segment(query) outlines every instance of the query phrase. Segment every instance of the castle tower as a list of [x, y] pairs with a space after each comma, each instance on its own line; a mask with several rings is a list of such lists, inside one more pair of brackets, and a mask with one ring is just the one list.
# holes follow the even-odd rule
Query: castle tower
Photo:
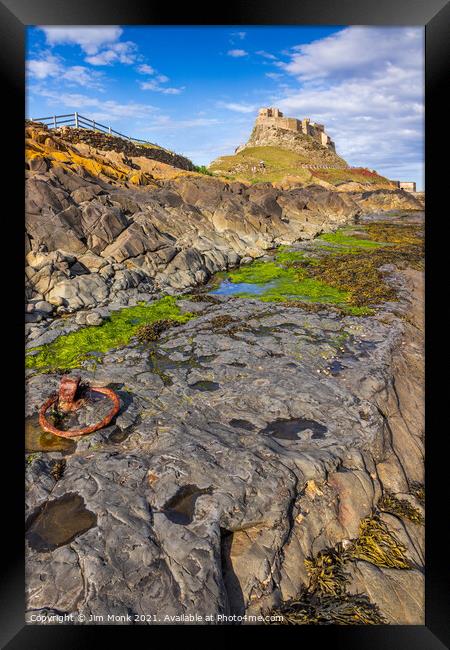
[[270, 129], [280, 129], [292, 131], [306, 135], [312, 138], [326, 148], [335, 151], [335, 146], [333, 142], [326, 132], [323, 124], [313, 122], [309, 117], [304, 118], [300, 120], [296, 118], [284, 117], [283, 113], [279, 108], [273, 107], [265, 107], [259, 109], [256, 121], [256, 125], [262, 127], [266, 127]]

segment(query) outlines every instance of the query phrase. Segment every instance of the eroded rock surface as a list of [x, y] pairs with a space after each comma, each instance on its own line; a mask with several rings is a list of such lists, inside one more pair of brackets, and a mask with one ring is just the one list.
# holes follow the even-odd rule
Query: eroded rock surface
[[[55, 550], [28, 548], [28, 606], [31, 611], [49, 609], [86, 614], [155, 614], [164, 623], [166, 615], [261, 612], [295, 596], [307, 577], [303, 560], [322, 549], [357, 536], [359, 521], [371, 513], [384, 489], [407, 494], [411, 481], [423, 481], [422, 404], [422, 344], [419, 330], [422, 314], [412, 297], [420, 288], [420, 273], [412, 271], [395, 279], [403, 283], [404, 299], [399, 313], [414, 313], [414, 324], [384, 311], [369, 319], [339, 317], [325, 310], [316, 314], [293, 308], [247, 300], [224, 299], [195, 304], [200, 316], [166, 333], [157, 344], [158, 373], [155, 369], [155, 348], [135, 344], [106, 354], [95, 370], [82, 369], [83, 378], [100, 385], [115, 382], [124, 406], [116, 425], [79, 440], [75, 452], [66, 454], [64, 474], [56, 481], [50, 477], [47, 457], [63, 458], [63, 452], [37, 454], [28, 467], [28, 510], [32, 512], [46, 502], [78, 494], [86, 510], [96, 515], [96, 525]], [[384, 570], [361, 561], [355, 564], [353, 578], [354, 590], [367, 593], [392, 623], [423, 623], [421, 527], [409, 531], [394, 517], [416, 567], [410, 570]], [[29, 378], [27, 405], [31, 414], [58, 383], [58, 375], [34, 375]], [[218, 328], [211, 325], [218, 316], [231, 316], [233, 321]], [[285, 422], [287, 432], [293, 421], [296, 435], [279, 435]], [[334, 360], [342, 361], [338, 374], [330, 372]], [[182, 309], [191, 310], [194, 304], [185, 301]], [[236, 331], [235, 319], [244, 326]], [[206, 390], [195, 390], [200, 381]]]
[[[201, 295], [194, 300], [179, 299], [178, 306], [196, 317], [163, 331], [159, 339], [143, 343], [137, 339], [82, 363], [73, 373], [94, 385], [110, 385], [121, 396], [121, 412], [109, 427], [64, 445], [38, 433], [36, 410], [58, 386], [61, 372], [28, 370], [27, 378], [27, 563], [27, 615], [49, 612], [131, 617], [133, 623], [171, 623], [171, 616], [232, 614], [259, 614], [296, 597], [310, 578], [304, 561], [335, 545], [347, 546], [359, 536], [360, 522], [371, 515], [388, 492], [408, 501], [415, 512], [423, 512], [417, 489], [423, 482], [423, 276], [417, 269], [399, 270], [391, 265], [383, 271], [398, 292], [398, 301], [379, 305], [371, 317], [347, 316], [322, 304], [314, 311], [284, 303]], [[372, 198], [313, 186], [283, 190], [268, 184], [252, 186], [207, 178], [181, 170], [179, 175], [154, 181], [145, 160], [132, 169], [122, 153], [95, 154], [57, 137], [30, 131], [33, 148], [27, 171], [27, 212], [28, 348], [49, 344], [60, 336], [90, 326], [100, 326], [114, 310], [203, 284], [214, 273], [263, 255], [276, 245], [311, 239], [372, 209], [417, 208], [404, 193], [381, 193]], [[390, 624], [423, 624], [423, 526], [397, 514], [382, 512], [383, 521], [404, 549], [407, 568], [382, 567], [362, 558], [351, 562], [349, 591], [366, 594]], [[89, 159], [97, 175], [86, 167]]]
[[377, 191], [360, 194], [333, 191], [317, 185], [280, 190], [269, 183], [252, 185], [236, 182], [226, 182], [179, 169], [137, 155], [128, 157], [124, 152], [98, 149], [74, 138], [64, 139], [64, 131], [57, 135], [35, 126], [27, 126], [26, 215], [26, 250], [27, 322], [32, 324], [52, 317], [52, 313], [62, 314], [119, 301], [124, 303], [158, 293], [184, 290], [205, 282], [215, 273], [237, 265], [241, 259], [259, 257], [275, 246], [313, 238], [320, 233], [335, 229], [363, 212], [394, 209], [420, 209], [420, 203], [403, 191]]

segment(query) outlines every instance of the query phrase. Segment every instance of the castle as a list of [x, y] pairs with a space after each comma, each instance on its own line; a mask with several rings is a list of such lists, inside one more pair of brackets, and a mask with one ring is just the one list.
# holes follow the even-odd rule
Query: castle
[[335, 144], [325, 131], [324, 125], [312, 122], [308, 117], [301, 120], [295, 118], [285, 117], [281, 111], [277, 108], [260, 108], [256, 122], [256, 126], [273, 127], [294, 131], [305, 134], [313, 138], [321, 144], [335, 152]]

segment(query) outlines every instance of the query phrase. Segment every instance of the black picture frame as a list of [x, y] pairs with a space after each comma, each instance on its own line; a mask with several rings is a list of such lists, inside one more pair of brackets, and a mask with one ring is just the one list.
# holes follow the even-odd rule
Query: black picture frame
[[[439, 250], [441, 228], [446, 217], [442, 210], [449, 181], [445, 162], [437, 163], [446, 141], [445, 128], [448, 110], [445, 96], [448, 86], [450, 4], [444, 0], [291, 0], [249, 0], [245, 4], [230, 0], [220, 4], [220, 13], [214, 14], [212, 4], [196, 3], [181, 5], [148, 4], [138, 0], [76, 0], [1, 0], [0, 5], [0, 68], [2, 72], [3, 103], [7, 116], [0, 131], [2, 140], [9, 138], [10, 142], [2, 145], [2, 162], [7, 163], [3, 178], [3, 203], [4, 252], [10, 254], [4, 298], [8, 310], [2, 310], [9, 329], [6, 347], [14, 352], [14, 363], [3, 367], [3, 375], [7, 376], [7, 403], [10, 415], [2, 420], [6, 439], [2, 475], [8, 474], [3, 496], [3, 539], [7, 547], [2, 556], [0, 642], [7, 650], [51, 648], [78, 649], [104, 638], [105, 626], [26, 626], [24, 620], [24, 557], [23, 524], [24, 491], [22, 430], [19, 425], [23, 411], [23, 384], [22, 299], [19, 288], [23, 287], [22, 272], [23, 240], [21, 228], [24, 198], [22, 156], [24, 108], [24, 71], [25, 29], [27, 25], [139, 24], [182, 25], [314, 24], [331, 25], [420, 25], [425, 27], [426, 41], [425, 79], [426, 83], [426, 329], [426, 425], [427, 431], [426, 454], [426, 621], [424, 626], [287, 627], [283, 626], [265, 626], [264, 635], [271, 639], [285, 634], [296, 635], [299, 645], [321, 642], [361, 650], [380, 648], [387, 650], [437, 650], [449, 646], [450, 636], [447, 565], [445, 561], [447, 510], [447, 459], [442, 446], [448, 426], [445, 412], [447, 383], [437, 372], [445, 361], [443, 354], [448, 346], [440, 282], [448, 275], [444, 248]], [[129, 626], [111, 626], [116, 642], [129, 632]], [[254, 634], [255, 627], [239, 627], [241, 634]], [[17, 384], [10, 382], [13, 368], [16, 372]], [[154, 631], [146, 626], [136, 626], [141, 632]], [[17, 405], [11, 407], [14, 394]]]

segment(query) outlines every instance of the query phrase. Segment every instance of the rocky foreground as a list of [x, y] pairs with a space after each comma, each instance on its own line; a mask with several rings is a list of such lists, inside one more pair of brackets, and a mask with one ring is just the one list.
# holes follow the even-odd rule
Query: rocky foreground
[[[385, 264], [381, 271], [386, 286], [395, 287], [395, 298], [371, 306], [370, 315], [356, 316], [328, 304], [310, 305], [211, 295], [207, 289], [191, 293], [216, 273], [260, 257], [275, 247], [305, 240], [360, 218], [381, 208], [419, 209], [420, 204], [404, 192], [338, 193], [316, 186], [287, 190], [225, 182], [181, 170], [173, 179], [161, 163], [146, 172], [147, 160], [82, 148], [30, 126], [27, 183], [28, 370], [27, 375], [27, 618], [48, 614], [82, 614], [87, 622], [170, 623], [196, 614], [201, 622], [218, 623], [221, 615], [277, 614], [290, 623], [368, 623], [423, 624], [423, 276], [416, 264]], [[121, 413], [108, 428], [70, 441], [43, 433], [37, 424], [36, 410], [57, 387], [63, 373], [81, 375], [84, 381], [114, 388], [121, 398]], [[123, 308], [140, 319], [139, 300], [160, 310], [163, 324], [100, 352], [82, 355], [91, 334], [99, 340]], [[97, 402], [80, 415], [88, 424], [103, 409]], [[95, 177], [87, 168], [87, 159], [98, 165]]]

